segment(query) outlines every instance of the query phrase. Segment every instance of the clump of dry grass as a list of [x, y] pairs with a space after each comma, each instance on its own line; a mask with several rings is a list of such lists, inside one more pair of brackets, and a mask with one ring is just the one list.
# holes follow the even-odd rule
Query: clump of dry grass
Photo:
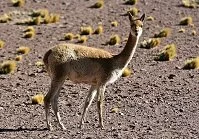
[[182, 18], [180, 22], [180, 25], [189, 25], [193, 24], [193, 21], [191, 16], [187, 16], [187, 17]]
[[23, 37], [26, 38], [31, 38], [35, 36], [35, 31], [34, 27], [30, 26], [24, 30], [25, 35], [24, 33]]
[[79, 40], [81, 36], [80, 34], [75, 34], [74, 37], [75, 39]]
[[92, 8], [103, 8], [104, 4], [104, 0], [99, 0], [92, 6], [90, 7]]
[[182, 3], [184, 7], [189, 8], [197, 8], [198, 6], [199, 1], [193, 0], [182, 0]]
[[11, 18], [12, 17], [7, 14], [4, 14], [0, 16], [0, 23], [6, 23], [12, 20]]
[[171, 29], [169, 28], [166, 28], [162, 29], [159, 33], [154, 35], [155, 39], [156, 38], [168, 37], [171, 33]]
[[23, 55], [18, 55], [15, 57], [15, 61], [21, 61], [23, 57], [21, 56]]
[[31, 31], [27, 32], [26, 31], [23, 37], [26, 38], [33, 38], [35, 36], [35, 32]]
[[49, 13], [48, 9], [38, 9], [40, 10], [33, 11], [32, 16], [35, 17], [36, 17], [40, 16], [44, 18], [45, 17], [49, 15]]
[[24, 6], [25, 4], [25, 0], [12, 0], [12, 2], [13, 6], [20, 7]]
[[186, 61], [184, 66], [183, 69], [199, 69], [199, 57], [195, 57], [197, 58], [193, 58]]
[[128, 15], [129, 11], [130, 12], [132, 16], [137, 16], [138, 12], [138, 9], [134, 7], [132, 8], [129, 10], [128, 10], [126, 15]]
[[30, 26], [28, 27], [23, 31], [26, 32], [35, 32], [35, 31], [34, 27]]
[[52, 14], [50, 15], [52, 19], [51, 22], [51, 23], [55, 23], [60, 21], [60, 15], [58, 14]]
[[84, 36], [80, 36], [79, 40], [78, 38], [78, 43], [83, 43], [87, 42], [88, 38], [87, 37], [83, 35]]
[[117, 107], [111, 109], [111, 113], [118, 113], [119, 112], [119, 108]]
[[109, 45], [115, 45], [119, 44], [121, 40], [119, 36], [120, 35], [114, 35], [112, 36], [111, 36], [109, 41]]
[[122, 75], [122, 77], [127, 77], [131, 75], [132, 73], [132, 71], [128, 68], [126, 67], [123, 72]]
[[0, 40], [0, 49], [4, 47], [5, 46], [5, 42], [2, 40]]
[[43, 104], [44, 102], [44, 97], [41, 93], [39, 94], [38, 94], [32, 97], [32, 104]]
[[89, 35], [93, 33], [93, 30], [91, 26], [86, 26], [88, 27], [81, 27], [80, 29], [81, 35]]
[[32, 22], [29, 24], [36, 25], [40, 25], [42, 21], [42, 20], [41, 16], [39, 16], [34, 18], [33, 18]]
[[102, 34], [103, 32], [103, 26], [101, 25], [100, 24], [94, 32], [94, 34]]
[[67, 40], [73, 40], [74, 36], [75, 37], [73, 33], [68, 33], [64, 34], [64, 39]]
[[176, 57], [177, 53], [176, 55], [176, 45], [174, 44], [169, 44], [171, 45], [167, 45], [164, 49], [159, 55], [156, 59], [155, 57], [155, 60], [160, 61], [167, 61], [171, 60]]
[[129, 0], [124, 3], [131, 5], [135, 5], [136, 4], [138, 0]]
[[118, 22], [117, 21], [113, 21], [112, 23], [111, 21], [111, 26], [116, 27], [118, 26]]
[[29, 53], [30, 52], [30, 48], [25, 46], [22, 46], [18, 48], [17, 51], [18, 54], [25, 54], [25, 55]]
[[51, 14], [44, 17], [44, 23], [46, 24], [59, 22], [60, 20], [60, 15], [58, 14]]
[[143, 42], [142, 42], [140, 47], [142, 48], [149, 49], [153, 48], [157, 46], [161, 43], [161, 40], [158, 38], [153, 38], [146, 41], [145, 39]]
[[42, 61], [38, 61], [34, 64], [38, 67], [44, 66], [44, 62]]
[[148, 16], [147, 19], [149, 21], [154, 21], [155, 20], [154, 17], [150, 16]]
[[[30, 15], [34, 18], [33, 19], [32, 23], [36, 25], [38, 25], [35, 23], [42, 23], [46, 24], [59, 22], [60, 20], [60, 15], [55, 13], [51, 13], [47, 10], [49, 9], [38, 9], [40, 10], [32, 11], [34, 12]], [[36, 22], [36, 21], [40, 21], [41, 22]]]
[[182, 28], [177, 31], [180, 33], [185, 33], [185, 29], [183, 28]]
[[196, 36], [197, 32], [196, 34], [196, 30], [192, 30], [191, 34], [194, 36]]
[[5, 61], [2, 63], [0, 63], [0, 74], [5, 74], [14, 73], [14, 72], [16, 68], [16, 62], [11, 60], [7, 60], [9, 61]]

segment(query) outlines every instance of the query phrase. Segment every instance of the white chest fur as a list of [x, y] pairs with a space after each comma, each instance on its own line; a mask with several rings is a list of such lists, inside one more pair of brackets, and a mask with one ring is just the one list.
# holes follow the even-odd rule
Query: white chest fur
[[115, 82], [122, 74], [123, 70], [119, 69], [117, 69], [113, 71], [109, 77], [109, 78], [107, 83], [110, 84]]

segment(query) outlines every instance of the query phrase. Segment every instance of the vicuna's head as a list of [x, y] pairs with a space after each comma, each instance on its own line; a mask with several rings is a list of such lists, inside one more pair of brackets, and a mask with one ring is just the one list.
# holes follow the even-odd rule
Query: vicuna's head
[[144, 14], [138, 19], [134, 19], [131, 13], [129, 11], [129, 17], [131, 28], [131, 33], [133, 36], [140, 37], [142, 33], [143, 22], [145, 17], [145, 14]]

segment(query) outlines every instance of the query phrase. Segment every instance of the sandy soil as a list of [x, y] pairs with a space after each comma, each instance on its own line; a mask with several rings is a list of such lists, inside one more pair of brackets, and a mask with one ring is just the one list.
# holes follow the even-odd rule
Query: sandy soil
[[[75, 34], [79, 32], [81, 26], [92, 25], [95, 29], [100, 21], [104, 26], [104, 33], [101, 35], [90, 35], [88, 41], [85, 45], [104, 49], [116, 54], [120, 52], [125, 44], [125, 38], [128, 37], [129, 27], [129, 21], [127, 16], [122, 16], [132, 6], [124, 4], [124, 0], [109, 0], [105, 1], [105, 6], [101, 9], [88, 8], [95, 3], [95, 0], [57, 0], [56, 2], [52, 0], [27, 0], [25, 7], [13, 7], [9, 0], [0, 0], [0, 15], [10, 12], [14, 13], [13, 21], [0, 24], [0, 39], [4, 40], [6, 44], [4, 48], [0, 50], [0, 61], [12, 59], [16, 56], [16, 49], [20, 46], [25, 45], [31, 48], [30, 54], [26, 55], [22, 61], [18, 63], [16, 73], [9, 75], [0, 75], [0, 139], [6, 139], [15, 138], [19, 139], [46, 138], [61, 138], [72, 139], [72, 138], [93, 139], [97, 138], [110, 139], [116, 138], [143, 139], [199, 139], [199, 70], [182, 70], [185, 60], [199, 55], [199, 42], [198, 35], [195, 36], [191, 35], [192, 29], [199, 33], [199, 16], [198, 9], [192, 9], [181, 7], [181, 0], [170, 1], [156, 0], [151, 0], [146, 3], [142, 0], [137, 3], [136, 7], [140, 10], [139, 14], [146, 13], [146, 15], [155, 17], [155, 21], [145, 21], [143, 34], [138, 45], [145, 39], [152, 37], [155, 32], [159, 32], [162, 28], [167, 27], [172, 28], [172, 33], [169, 37], [162, 39], [161, 45], [157, 48], [151, 50], [138, 48], [129, 66], [133, 70], [133, 74], [127, 78], [120, 78], [116, 83], [108, 86], [105, 93], [104, 114], [105, 129], [101, 130], [98, 126], [98, 118], [95, 101], [90, 107], [85, 125], [81, 131], [78, 127], [84, 102], [89, 86], [84, 84], [74, 84], [67, 80], [61, 90], [59, 101], [59, 108], [63, 122], [68, 130], [62, 132], [57, 125], [53, 113], [51, 120], [53, 124], [54, 130], [50, 131], [46, 130], [45, 115], [43, 105], [31, 105], [31, 97], [40, 92], [46, 94], [50, 83], [49, 76], [42, 69], [35, 66], [35, 63], [43, 58], [44, 53], [50, 48], [60, 43], [64, 43], [63, 39], [64, 33], [71, 32]], [[51, 12], [61, 14], [61, 21], [54, 24], [43, 25], [34, 26], [37, 33], [34, 39], [30, 39], [23, 38], [23, 30], [28, 26], [24, 25], [16, 25], [15, 23], [22, 18], [33, 9], [38, 9], [41, 8], [47, 8]], [[173, 43], [177, 45], [177, 56], [173, 61], [163, 62], [154, 61], [154, 57], [162, 50], [164, 46]], [[111, 46], [105, 45], [112, 33], [120, 35], [123, 41], [117, 46]], [[194, 27], [178, 25], [181, 18], [189, 15], [193, 16]], [[118, 20], [118, 27], [111, 27], [111, 21]], [[111, 109], [119, 106], [119, 113], [111, 113]], [[26, 14], [21, 17], [17, 15], [16, 10]], [[187, 31], [184, 33], [178, 33], [179, 28], [183, 28]], [[76, 41], [71, 42], [76, 44]]]

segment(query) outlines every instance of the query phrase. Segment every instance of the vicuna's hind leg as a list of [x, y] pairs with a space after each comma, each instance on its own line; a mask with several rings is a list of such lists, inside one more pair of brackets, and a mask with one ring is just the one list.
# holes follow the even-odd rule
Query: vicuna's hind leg
[[[44, 99], [44, 104], [46, 116], [46, 120], [48, 129], [50, 130], [52, 129], [49, 119], [50, 113], [49, 115], [50, 107], [50, 103], [53, 103], [51, 102], [55, 100], [54, 99], [56, 96], [62, 85], [64, 81], [63, 80], [59, 81], [61, 80], [52, 80], [51, 82], [51, 86], [48, 93], [47, 94]], [[55, 108], [55, 103], [51, 104], [54, 106], [52, 107]], [[60, 115], [56, 115], [57, 117]]]
[[84, 125], [84, 120], [86, 116], [88, 109], [92, 102], [97, 92], [96, 87], [95, 86], [91, 86], [91, 87], [89, 91], [89, 95], [88, 93], [85, 103], [83, 112], [80, 124], [80, 128], [82, 128], [83, 123]]
[[104, 86], [102, 86], [98, 88], [97, 95], [97, 105], [99, 118], [99, 122], [100, 128], [104, 129], [102, 128], [104, 128], [102, 116], [103, 104], [104, 96], [105, 88], [107, 87]]
[[61, 87], [62, 86], [64, 81], [61, 83], [60, 84], [61, 86], [60, 87], [58, 91], [54, 97], [52, 98], [51, 103], [53, 110], [59, 125], [62, 129], [63, 130], [67, 129], [65, 128], [63, 123], [61, 122], [61, 118], [59, 113], [58, 110], [58, 99], [61, 88]]

